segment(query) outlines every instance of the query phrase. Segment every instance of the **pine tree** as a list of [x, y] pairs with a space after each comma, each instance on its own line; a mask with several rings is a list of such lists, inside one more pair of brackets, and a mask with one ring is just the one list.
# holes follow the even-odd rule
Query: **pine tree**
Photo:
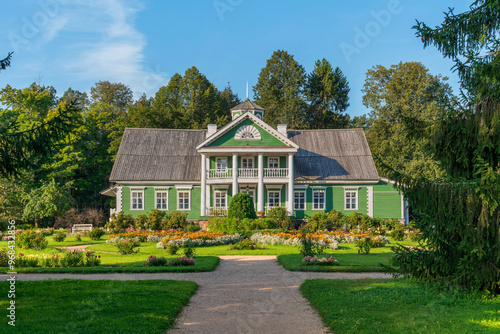
[[266, 110], [264, 117], [264, 121], [272, 126], [277, 126], [277, 124], [288, 124], [289, 128], [302, 128], [307, 126], [306, 111], [306, 98], [305, 93], [306, 73], [304, 67], [297, 62], [287, 51], [277, 50], [272, 54], [271, 58], [267, 60], [266, 65], [260, 72], [257, 84], [253, 87], [254, 91], [254, 98], [255, 102]]
[[420, 221], [419, 226], [430, 249], [413, 251], [400, 247], [395, 257], [400, 268], [415, 277], [425, 280], [437, 280], [455, 283], [465, 287], [481, 289], [500, 294], [500, 88], [500, 55], [499, 51], [500, 15], [500, 2], [491, 0], [473, 1], [469, 11], [456, 15], [452, 9], [445, 13], [445, 19], [442, 25], [432, 29], [418, 20], [415, 28], [425, 47], [434, 45], [448, 58], [453, 60], [463, 86], [462, 97], [465, 107], [456, 109], [432, 121], [421, 120], [401, 114], [407, 132], [414, 137], [429, 138], [427, 148], [436, 160], [440, 161], [446, 174], [447, 182], [431, 183], [422, 179], [414, 179], [393, 171], [391, 178], [396, 179]]
[[312, 72], [308, 75], [306, 87], [306, 91], [307, 97], [310, 103], [308, 117], [309, 128], [323, 128], [330, 129], [347, 127], [348, 118], [343, 114], [349, 105], [349, 99], [348, 94], [350, 90], [348, 82], [346, 77], [338, 67], [334, 69], [327, 60], [324, 58], [315, 62], [315, 67]]

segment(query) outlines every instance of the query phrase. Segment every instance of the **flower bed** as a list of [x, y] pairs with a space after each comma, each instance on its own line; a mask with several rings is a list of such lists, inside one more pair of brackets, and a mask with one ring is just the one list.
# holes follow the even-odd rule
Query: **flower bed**
[[167, 243], [174, 240], [181, 247], [185, 247], [189, 245], [197, 247], [202, 246], [225, 245], [243, 240], [243, 237], [238, 234], [226, 234], [222, 232], [196, 231], [198, 232], [179, 232], [173, 233], [164, 237], [161, 241], [157, 243], [157, 248], [165, 249], [167, 247]]
[[151, 255], [145, 262], [145, 266], [149, 267], [154, 266], [193, 266], [197, 263], [196, 262], [194, 258], [190, 258], [185, 256], [177, 258], [172, 259], [168, 259], [164, 257], [157, 257], [153, 255]]
[[327, 265], [332, 266], [339, 265], [339, 261], [337, 260], [332, 256], [328, 258], [319, 258], [315, 256], [305, 256], [302, 261], [303, 266], [304, 265]]
[[99, 266], [101, 262], [99, 255], [96, 255], [90, 251], [84, 252], [75, 250], [70, 252], [64, 252], [63, 254], [37, 255], [25, 255], [20, 252], [15, 262], [17, 267], [38, 267], [36, 266], [45, 267], [88, 267]]

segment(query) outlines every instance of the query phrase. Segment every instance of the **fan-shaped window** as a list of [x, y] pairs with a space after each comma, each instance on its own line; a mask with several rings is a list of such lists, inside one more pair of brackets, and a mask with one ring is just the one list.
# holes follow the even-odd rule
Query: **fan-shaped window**
[[261, 136], [259, 130], [253, 126], [249, 125], [245, 125], [247, 126], [243, 126], [238, 129], [235, 135], [235, 140], [261, 140]]

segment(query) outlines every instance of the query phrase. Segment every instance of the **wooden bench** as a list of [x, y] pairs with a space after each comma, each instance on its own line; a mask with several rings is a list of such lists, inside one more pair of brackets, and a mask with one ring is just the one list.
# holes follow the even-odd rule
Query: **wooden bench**
[[72, 232], [74, 233], [76, 231], [91, 231], [93, 227], [92, 224], [76, 224], [72, 226]]

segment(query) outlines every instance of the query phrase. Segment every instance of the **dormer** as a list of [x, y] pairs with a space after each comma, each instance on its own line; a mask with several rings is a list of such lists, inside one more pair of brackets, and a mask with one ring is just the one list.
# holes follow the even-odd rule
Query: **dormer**
[[264, 113], [264, 109], [247, 98], [245, 101], [232, 108], [231, 109], [232, 118], [233, 120], [242, 115], [246, 112], [250, 112], [257, 117], [262, 120], [263, 120]]

